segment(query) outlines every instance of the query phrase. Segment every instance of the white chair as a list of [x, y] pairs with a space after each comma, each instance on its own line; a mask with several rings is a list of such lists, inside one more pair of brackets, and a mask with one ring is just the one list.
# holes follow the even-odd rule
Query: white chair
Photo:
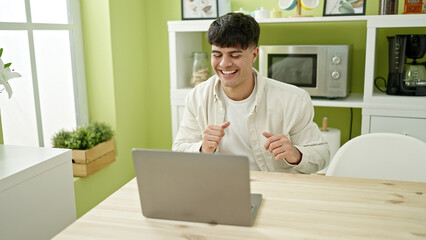
[[371, 133], [356, 137], [347, 142], [337, 151], [330, 164], [327, 171], [326, 176], [337, 176], [378, 179], [426, 182], [426, 143], [418, 139], [400, 134], [390, 133]]

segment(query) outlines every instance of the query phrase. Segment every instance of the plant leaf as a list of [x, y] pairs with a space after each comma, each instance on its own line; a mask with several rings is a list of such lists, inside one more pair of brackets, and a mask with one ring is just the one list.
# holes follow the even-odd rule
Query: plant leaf
[[7, 68], [11, 66], [11, 63], [8, 63], [4, 65], [4, 68]]
[[3, 48], [0, 48], [0, 57], [1, 57], [3, 52]]

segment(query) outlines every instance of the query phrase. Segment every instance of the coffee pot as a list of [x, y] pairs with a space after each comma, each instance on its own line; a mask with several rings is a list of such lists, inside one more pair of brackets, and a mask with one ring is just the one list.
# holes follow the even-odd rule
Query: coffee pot
[[426, 35], [397, 35], [387, 37], [389, 45], [389, 70], [386, 94], [392, 95], [421, 96], [426, 96], [426, 62], [420, 62], [426, 52]]

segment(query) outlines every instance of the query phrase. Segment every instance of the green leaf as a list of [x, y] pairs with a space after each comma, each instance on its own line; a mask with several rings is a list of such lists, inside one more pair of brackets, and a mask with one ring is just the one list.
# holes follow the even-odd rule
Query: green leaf
[[7, 68], [11, 66], [11, 63], [8, 63], [4, 65], [4, 68]]
[[0, 48], [0, 57], [1, 57], [3, 52], [3, 48]]

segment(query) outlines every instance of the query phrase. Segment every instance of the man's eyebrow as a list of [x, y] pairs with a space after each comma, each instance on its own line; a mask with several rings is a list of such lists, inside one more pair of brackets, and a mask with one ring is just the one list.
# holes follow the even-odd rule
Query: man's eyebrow
[[[236, 50], [228, 52], [231, 54], [236, 53], [241, 53], [244, 51], [240, 50]], [[212, 53], [221, 53], [221, 54], [223, 53], [217, 50], [212, 50]]]

